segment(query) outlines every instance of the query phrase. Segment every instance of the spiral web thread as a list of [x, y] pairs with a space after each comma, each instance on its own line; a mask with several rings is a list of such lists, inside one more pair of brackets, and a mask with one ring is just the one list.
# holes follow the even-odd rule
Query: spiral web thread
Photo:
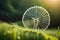
[[[49, 13], [43, 8], [38, 6], [35, 6], [28, 9], [27, 10], [24, 14], [22, 20], [24, 26], [27, 27], [28, 23], [30, 23], [29, 25], [31, 26], [31, 23], [33, 25], [33, 21], [32, 22], [30, 21], [31, 20], [31, 17], [37, 18], [38, 16], [41, 16], [42, 14], [43, 18], [44, 18], [43, 23], [41, 22], [41, 24], [38, 25], [41, 25], [40, 29], [47, 29], [48, 26], [49, 26], [50, 23], [50, 16], [49, 16]], [[29, 22], [27, 23], [27, 21], [26, 20], [29, 20]], [[41, 9], [44, 9], [41, 11]], [[39, 14], [39, 11], [41, 14]], [[41, 9], [38, 8], [41, 8]], [[45, 13], [45, 12], [47, 12]], [[43, 24], [43, 23], [45, 23]], [[40, 10], [40, 11], [39, 10]], [[24, 17], [25, 16], [25, 17]], [[25, 22], [26, 21], [26, 22]], [[24, 22], [25, 22], [25, 23]], [[27, 23], [27, 24], [26, 24]], [[26, 24], [26, 25], [25, 24]], [[28, 28], [29, 28], [29, 27]]]

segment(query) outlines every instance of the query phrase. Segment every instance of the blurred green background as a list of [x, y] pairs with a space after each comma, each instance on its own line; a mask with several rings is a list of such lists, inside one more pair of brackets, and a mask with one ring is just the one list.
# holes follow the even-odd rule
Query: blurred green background
[[21, 26], [22, 25], [23, 25], [21, 21], [22, 19], [22, 17], [25, 11], [29, 8], [33, 6], [37, 6], [35, 5], [43, 7], [49, 12], [51, 20], [49, 28], [57, 28], [57, 26], [60, 26], [60, 0], [0, 0], [0, 21], [4, 21], [8, 23], [11, 23], [12, 22], [17, 24]]
[[[0, 0], [0, 40], [60, 40], [60, 0]], [[37, 29], [39, 30], [35, 29], [28, 29], [24, 28], [23, 24], [22, 23], [22, 17], [24, 13], [28, 8], [32, 7], [33, 6], [40, 6], [44, 8], [49, 12], [51, 21], [49, 27], [50, 29], [51, 27], [51, 29], [43, 30]], [[52, 29], [53, 28], [57, 28], [56, 29]], [[18, 24], [18, 25], [17, 26], [17, 24]]]

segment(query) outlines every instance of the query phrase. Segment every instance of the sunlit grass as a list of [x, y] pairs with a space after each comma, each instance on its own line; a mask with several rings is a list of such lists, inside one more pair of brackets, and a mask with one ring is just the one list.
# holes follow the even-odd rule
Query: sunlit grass
[[[58, 40], [58, 37], [57, 36], [53, 36], [53, 34], [57, 34], [58, 36], [60, 33], [58, 34], [56, 33], [52, 30], [41, 30], [37, 29], [39, 30], [35, 29], [31, 29], [23, 28], [13, 23], [13, 24], [4, 23], [0, 23], [0, 39], [7, 40], [19, 40], [17, 39], [22, 40], [26, 40], [24, 39], [28, 40], [33, 39], [31, 40]], [[57, 29], [56, 32], [58, 31]], [[49, 34], [48, 33], [46, 32], [49, 32]], [[52, 32], [52, 35], [50, 35], [51, 34]], [[54, 32], [55, 33], [53, 33], [53, 32]], [[8, 38], [7, 39], [7, 37], [8, 37]], [[42, 38], [43, 38], [44, 39], [42, 39]]]

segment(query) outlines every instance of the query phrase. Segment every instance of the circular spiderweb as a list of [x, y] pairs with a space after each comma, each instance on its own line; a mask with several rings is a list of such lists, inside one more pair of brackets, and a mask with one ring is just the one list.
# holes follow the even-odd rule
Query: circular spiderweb
[[44, 7], [36, 6], [34, 6], [26, 10], [24, 14], [23, 15], [22, 20], [24, 27], [28, 28], [32, 28], [35, 29], [33, 28], [38, 29], [47, 29], [50, 23], [50, 16], [46, 9], [42, 8]]

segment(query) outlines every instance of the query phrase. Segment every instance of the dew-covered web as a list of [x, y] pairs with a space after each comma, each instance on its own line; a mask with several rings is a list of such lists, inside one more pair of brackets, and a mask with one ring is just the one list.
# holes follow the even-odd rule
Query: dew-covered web
[[30, 28], [43, 29], [47, 29], [50, 23], [50, 16], [46, 9], [42, 8], [44, 7], [36, 6], [34, 6], [26, 10], [24, 14], [23, 15], [22, 20], [24, 27], [29, 28]]

